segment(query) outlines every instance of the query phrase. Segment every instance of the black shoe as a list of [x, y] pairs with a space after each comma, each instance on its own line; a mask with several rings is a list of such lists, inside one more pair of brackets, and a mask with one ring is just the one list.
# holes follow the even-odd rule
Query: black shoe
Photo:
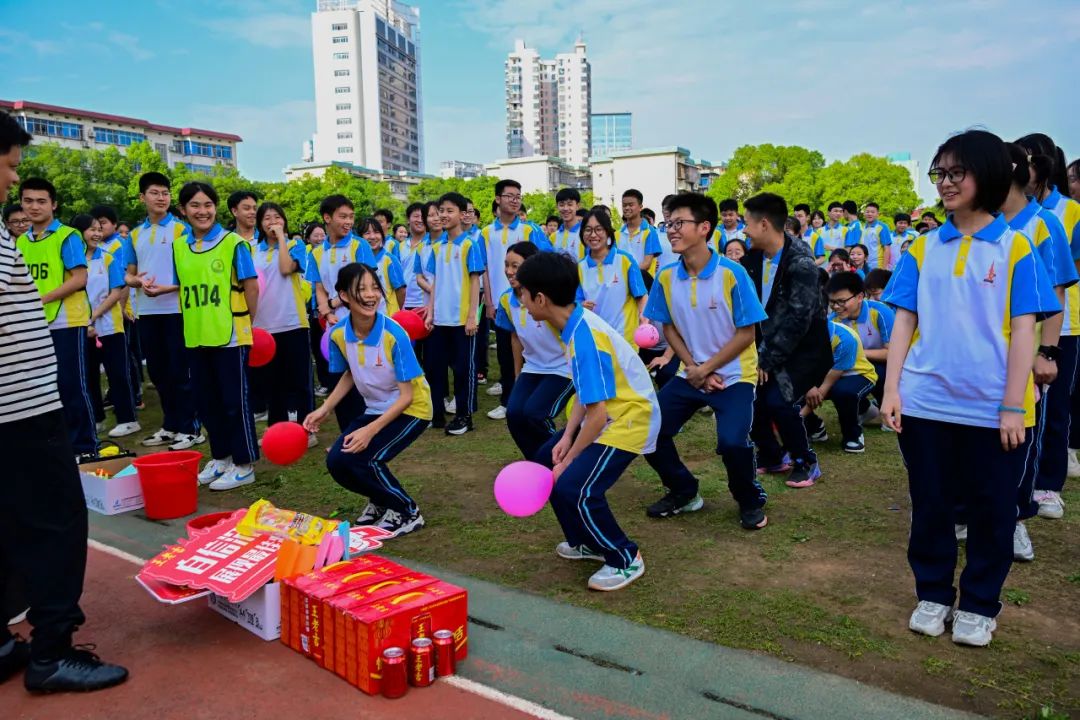
[[378, 527], [391, 533], [390, 537], [396, 537], [416, 531], [424, 527], [425, 522], [422, 516], [418, 511], [412, 515], [409, 515], [392, 510], [388, 510], [377, 524]]
[[668, 518], [682, 513], [699, 511], [703, 506], [703, 501], [700, 495], [687, 496], [668, 493], [658, 501], [647, 508], [646, 513], [648, 517], [657, 518]]
[[740, 521], [743, 528], [749, 530], [755, 530], [763, 528], [767, 525], [768, 519], [763, 508], [740, 510]]
[[60, 660], [44, 663], [37, 661], [31, 661], [25, 672], [24, 683], [28, 691], [45, 693], [70, 691], [85, 692], [103, 689], [117, 685], [125, 681], [129, 672], [123, 667], [102, 662], [99, 657], [89, 650], [94, 646], [80, 646], [69, 649]]
[[446, 422], [445, 415], [435, 415], [431, 421], [430, 427], [437, 429], [444, 429], [446, 426]]
[[14, 636], [11, 641], [12, 648], [5, 654], [0, 656], [0, 683], [5, 681], [27, 666], [29, 662], [30, 656], [29, 644], [18, 636]]
[[445, 431], [447, 435], [453, 435], [460, 436], [474, 429], [471, 415], [456, 415], [454, 419], [446, 427]]

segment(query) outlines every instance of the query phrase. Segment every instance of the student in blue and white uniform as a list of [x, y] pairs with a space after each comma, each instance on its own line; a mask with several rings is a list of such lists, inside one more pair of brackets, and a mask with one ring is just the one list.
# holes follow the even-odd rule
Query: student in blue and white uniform
[[866, 269], [868, 271], [877, 268], [891, 269], [894, 264], [892, 246], [893, 242], [891, 230], [882, 222], [878, 218], [880, 210], [877, 202], [869, 202], [864, 209], [865, 224], [862, 229], [859, 244], [867, 248]]
[[556, 200], [557, 210], [562, 222], [556, 231], [549, 239], [553, 251], [565, 253], [577, 262], [585, 256], [585, 246], [580, 234], [581, 226], [581, 221], [578, 215], [581, 200], [580, 193], [574, 188], [563, 188], [556, 193]]
[[[896, 309], [882, 411], [882, 420], [897, 432], [908, 471], [912, 513], [908, 552], [919, 602], [908, 622], [913, 631], [933, 636], [941, 635], [949, 618], [953, 620], [952, 640], [961, 645], [988, 646], [1001, 608], [1000, 594], [1013, 560], [1012, 543], [1017, 513], [1016, 492], [1022, 478], [1036, 415], [1032, 373], [1036, 321], [1060, 312], [1050, 281], [1028, 238], [1012, 230], [998, 212], [1009, 191], [1013, 164], [1002, 140], [991, 133], [974, 129], [952, 137], [937, 149], [929, 174], [949, 215], [947, 223], [914, 240], [898, 264], [882, 299]], [[969, 514], [966, 567], [960, 577], [959, 604], [954, 613], [957, 542], [954, 532], [954, 504], [963, 503]]]
[[657, 232], [642, 215], [643, 203], [643, 194], [635, 189], [628, 189], [622, 195], [622, 215], [625, 223], [615, 233], [615, 244], [618, 249], [629, 254], [637, 262], [647, 286], [651, 286], [654, 269], [654, 261], [662, 252]]
[[[881, 405], [883, 395], [887, 356], [895, 317], [893, 310], [883, 303], [868, 299], [863, 280], [856, 272], [840, 272], [831, 276], [826, 286], [830, 311], [829, 320], [843, 324], [856, 331], [866, 356], [874, 368], [877, 380], [871, 393]], [[824, 440], [828, 437], [811, 437], [815, 440]]]
[[403, 270], [396, 254], [388, 249], [380, 221], [374, 217], [363, 219], [359, 224], [356, 233], [371, 248], [381, 285], [387, 295], [379, 311], [391, 317], [403, 307], [406, 297], [406, 286]]
[[858, 205], [852, 200], [847, 200], [842, 203], [843, 216], [845, 221], [844, 236], [844, 242], [843, 246], [849, 248], [860, 243], [862, 237], [863, 225], [858, 216]]
[[[867, 358], [857, 331], [837, 321], [829, 321], [829, 327], [834, 363], [820, 384], [807, 391], [804, 407], [802, 411], [811, 439], [818, 439], [817, 434], [824, 431], [824, 423], [814, 412], [828, 399], [833, 402], [841, 428], [844, 453], [860, 454], [865, 451], [865, 445], [860, 410], [863, 400], [873, 389], [877, 381], [876, 371]], [[797, 484], [788, 483], [789, 487], [803, 487]]]
[[406, 217], [408, 221], [408, 235], [398, 243], [398, 257], [400, 261], [405, 282], [405, 296], [403, 308], [413, 311], [426, 311], [426, 304], [423, 290], [417, 280], [418, 276], [418, 269], [417, 262], [424, 248], [427, 230], [424, 218], [425, 205], [421, 203], [411, 203], [406, 210]]
[[646, 322], [642, 315], [647, 297], [647, 292], [638, 263], [629, 254], [615, 248], [615, 234], [608, 214], [602, 210], [591, 210], [582, 221], [582, 237], [587, 249], [587, 255], [578, 263], [579, 273], [579, 283], [576, 301], [597, 314], [620, 333], [624, 340], [635, 346], [633, 336], [637, 327]]

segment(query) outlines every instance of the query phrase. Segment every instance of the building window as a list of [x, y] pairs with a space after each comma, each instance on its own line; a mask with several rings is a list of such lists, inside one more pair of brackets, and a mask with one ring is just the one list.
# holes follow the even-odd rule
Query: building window
[[347, 69], [339, 69], [334, 71], [334, 77], [346, 77], [350, 75], [350, 71]]
[[336, 60], [348, 60], [350, 56], [348, 52], [338, 52], [333, 54], [333, 58]]
[[205, 174], [209, 175], [212, 174], [213, 169], [213, 165], [194, 163], [184, 163], [187, 168], [192, 172]]
[[348, 29], [348, 25], [345, 23], [334, 23], [331, 27], [332, 31], [343, 31]]
[[97, 143], [108, 144], [126, 147], [138, 142], [142, 142], [146, 140], [146, 136], [142, 134], [133, 132], [99, 127], [93, 128], [94, 138]]
[[339, 146], [336, 152], [346, 154], [353, 153], [354, 149], [352, 146]]
[[338, 140], [345, 139], [350, 139], [353, 137], [353, 133], [349, 132], [341, 132], [337, 133]]
[[233, 160], [233, 149], [229, 146], [186, 140], [181, 143], [180, 151], [183, 155], [216, 158], [228, 160]]
[[343, 44], [348, 43], [348, 36], [335, 36], [331, 39], [333, 44]]
[[337, 125], [352, 125], [352, 117], [346, 117], [344, 118], [338, 118], [336, 122]]
[[335, 94], [346, 94], [350, 92], [350, 88], [346, 86], [339, 86], [335, 88]]
[[167, 155], [168, 150], [168, 146], [163, 143], [155, 143], [154, 146], [155, 151], [165, 160]]
[[30, 134], [61, 138], [76, 139], [83, 139], [83, 126], [79, 124], [31, 117], [24, 118], [20, 117], [17, 122]]
[[351, 103], [338, 103], [336, 106], [336, 110], [341, 111], [346, 111], [351, 109]]

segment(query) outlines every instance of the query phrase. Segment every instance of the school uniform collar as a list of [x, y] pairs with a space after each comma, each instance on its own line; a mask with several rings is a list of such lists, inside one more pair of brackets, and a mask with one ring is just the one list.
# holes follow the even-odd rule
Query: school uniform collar
[[575, 304], [575, 308], [569, 317], [565, 326], [559, 335], [564, 345], [569, 345], [574, 332], [579, 323], [583, 321], [584, 311], [583, 306]]
[[223, 229], [219, 223], [215, 223], [206, 235], [198, 241], [195, 237], [193, 231], [189, 227], [187, 234], [187, 241], [189, 245], [193, 245], [197, 242], [209, 243], [213, 243], [220, 239], [227, 231]]
[[373, 252], [374, 257], [377, 262], [381, 262], [384, 257], [388, 254], [388, 249], [385, 242], [380, 248], [378, 252]]
[[123, 239], [118, 232], [115, 232], [107, 238], [102, 241], [102, 244], [106, 245], [110, 245], [115, 242], [120, 241], [121, 243]]
[[460, 247], [467, 238], [471, 237], [469, 231], [464, 231], [451, 241], [449, 237], [448, 231], [444, 231], [440, 237], [438, 242], [448, 242]]
[[[55, 218], [46, 228], [39, 239], [43, 239], [48, 236], [58, 231], [61, 226], [59, 219]], [[31, 241], [36, 241], [33, 232], [33, 224], [27, 229], [26, 234]]]
[[[609, 251], [607, 255], [604, 259], [601, 264], [608, 266], [612, 265], [614, 263], [617, 253], [616, 247], [613, 244], [609, 246]], [[591, 254], [591, 250], [585, 253], [586, 266], [590, 268], [594, 268], [598, 266], [598, 264]]]
[[153, 223], [150, 220], [148, 216], [144, 220], [141, 226], [142, 228], [147, 229], [151, 227], [151, 225], [156, 225], [160, 227], [165, 227], [175, 220], [175, 219], [171, 213], [167, 212], [160, 221]]
[[1051, 186], [1050, 192], [1045, 199], [1041, 203], [1043, 207], [1052, 209], [1055, 208], [1062, 198], [1060, 191], [1055, 187]]
[[107, 252], [100, 242], [99, 245], [95, 247], [92, 253], [90, 258], [92, 261], [101, 259]]
[[[573, 227], [569, 228], [569, 232], [579, 234], [581, 223], [580, 219]], [[566, 231], [565, 224], [560, 224], [558, 231], [559, 233]]]
[[[1008, 227], [1003, 215], [999, 213], [994, 213], [994, 220], [973, 234], [973, 238], [988, 242], [999, 242]], [[961, 232], [951, 223], [951, 214], [938, 230], [938, 238], [943, 244], [964, 236]]]
[[345, 325], [345, 337], [347, 342], [352, 343], [358, 343], [370, 347], [377, 345], [384, 330], [385, 322], [385, 316], [381, 312], [376, 314], [375, 320], [371, 330], [366, 337], [362, 340], [358, 338], [355, 332], [350, 318], [346, 317], [343, 321]]
[[515, 230], [520, 226], [521, 222], [519, 217], [515, 216], [513, 221], [507, 225], [502, 223], [498, 216], [496, 216], [492, 224], [496, 230], [500, 230], [504, 229]]
[[[262, 237], [257, 240], [257, 244], [256, 246], [259, 251], [265, 252], [277, 248], [272, 248], [265, 237]], [[279, 243], [277, 247], [283, 246], [287, 247], [293, 242], [289, 239], [287, 237], [284, 243]]]
[[[638, 234], [645, 234], [651, 227], [648, 221], [643, 218], [640, 225], [638, 230]], [[620, 233], [630, 234], [628, 224], [624, 223], [620, 229]]]
[[809, 226], [802, 234], [802, 238], [805, 240], [811, 238], [815, 231], [813, 227]]
[[518, 295], [511, 289], [507, 291], [509, 294], [509, 303], [512, 308], [519, 308], [523, 306], [523, 304], [520, 299]]
[[1020, 230], [1037, 214], [1043, 209], [1042, 205], [1032, 197], [1028, 196], [1029, 203], [1015, 215], [1013, 219], [1008, 223], [1010, 228], [1014, 230]]
[[[698, 279], [705, 280], [709, 278], [714, 274], [718, 267], [720, 262], [720, 255], [710, 247], [710, 256], [704, 267], [697, 275]], [[686, 268], [684, 259], [680, 257], [676, 271], [677, 277], [681, 280], [688, 280], [691, 276]]]
[[336, 243], [332, 243], [329, 237], [323, 242], [323, 248], [327, 250], [333, 248], [342, 248], [347, 246], [353, 240], [354, 236], [350, 233], [349, 235], [345, 236]]
[[844, 227], [844, 225], [840, 220], [835, 223], [830, 222], [832, 221], [828, 221], [824, 224], [822, 229], [833, 230]]

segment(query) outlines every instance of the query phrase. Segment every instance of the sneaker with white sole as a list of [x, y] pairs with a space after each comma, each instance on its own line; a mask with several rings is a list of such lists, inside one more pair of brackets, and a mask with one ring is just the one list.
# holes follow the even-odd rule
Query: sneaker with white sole
[[151, 447], [172, 444], [175, 440], [177, 436], [173, 433], [164, 429], [161, 429], [152, 435], [142, 440], [142, 446]]
[[860, 435], [857, 440], [847, 441], [844, 443], [843, 450], [845, 453], [856, 454], [862, 454], [865, 450], [865, 442], [864, 435]]
[[692, 497], [688, 497], [669, 492], [662, 498], [648, 507], [646, 511], [647, 516], [653, 518], [666, 518], [673, 517], [679, 514], [698, 511], [702, 509], [704, 503], [702, 498], [699, 494]]
[[639, 552], [629, 567], [622, 569], [615, 568], [606, 564], [588, 579], [588, 589], [608, 592], [622, 589], [643, 575], [645, 568], [642, 556]]
[[498, 396], [502, 394], [502, 387], [501, 382], [495, 382], [486, 390], [486, 394], [490, 396]]
[[99, 434], [105, 431], [106, 427], [106, 423], [104, 421], [100, 421], [95, 423], [95, 433]]
[[992, 634], [996, 629], [996, 620], [968, 611], [957, 610], [953, 618], [952, 641], [957, 644], [978, 647], [986, 647], [992, 640]]
[[178, 434], [174, 435], [174, 442], [169, 445], [169, 450], [174, 451], [187, 450], [198, 444], [202, 444], [206, 442], [206, 437], [201, 433], [197, 435], [183, 434]]
[[809, 440], [813, 442], [827, 442], [829, 438], [826, 428], [823, 425], [819, 430], [808, 434]]
[[223, 459], [211, 459], [198, 474], [198, 481], [200, 485], [207, 485], [212, 483], [227, 474], [233, 468], [233, 464], [230, 457]]
[[1059, 493], [1054, 491], [1037, 491], [1034, 498], [1038, 505], [1038, 516], [1043, 518], [1052, 519], [1059, 519], [1063, 517], [1064, 502], [1061, 498]]
[[1080, 478], [1080, 458], [1078, 458], [1078, 454], [1080, 454], [1080, 450], [1069, 448], [1067, 455], [1067, 477], [1072, 478]]
[[589, 560], [603, 562], [605, 561], [604, 556], [594, 552], [585, 545], [573, 546], [564, 541], [559, 543], [556, 548], [557, 555], [561, 558], [569, 560]]
[[966, 542], [968, 535], [968, 526], [965, 524], [954, 524], [954, 532], [957, 542]]
[[317, 446], [319, 441], [318, 436], [314, 433], [308, 433], [307, 446], [309, 449]]
[[388, 509], [376, 526], [389, 532], [391, 537], [397, 537], [424, 528], [425, 522], [422, 516], [418, 511], [410, 516]]
[[953, 614], [952, 607], [930, 601], [919, 601], [909, 620], [909, 630], [933, 637], [939, 636], [945, 632], [945, 623], [952, 619]]
[[355, 526], [369, 526], [377, 524], [387, 512], [387, 508], [378, 506], [370, 501], [355, 521]]
[[455, 398], [450, 398], [448, 399], [444, 399], [444, 409], [447, 414], [456, 414], [457, 407]]
[[254, 468], [249, 463], [248, 465], [234, 466], [224, 475], [210, 483], [209, 489], [215, 491], [222, 491], [231, 490], [245, 485], [252, 484], [255, 480]]
[[254, 422], [268, 422], [268, 412], [261, 412], [253, 415]]
[[115, 438], [125, 437], [142, 430], [141, 425], [137, 422], [129, 422], [116, 425], [113, 429], [108, 432], [108, 437]]
[[314, 390], [314, 395], [317, 397], [325, 397], [329, 395], [329, 389], [323, 386], [317, 386]]
[[1015, 560], [1024, 561], [1034, 561], [1035, 555], [1030, 537], [1026, 528], [1022, 522], [1017, 522], [1014, 530], [1013, 541], [1013, 554]]
[[500, 405], [492, 410], [486, 413], [489, 419], [498, 420], [505, 420], [507, 411], [505, 407]]

